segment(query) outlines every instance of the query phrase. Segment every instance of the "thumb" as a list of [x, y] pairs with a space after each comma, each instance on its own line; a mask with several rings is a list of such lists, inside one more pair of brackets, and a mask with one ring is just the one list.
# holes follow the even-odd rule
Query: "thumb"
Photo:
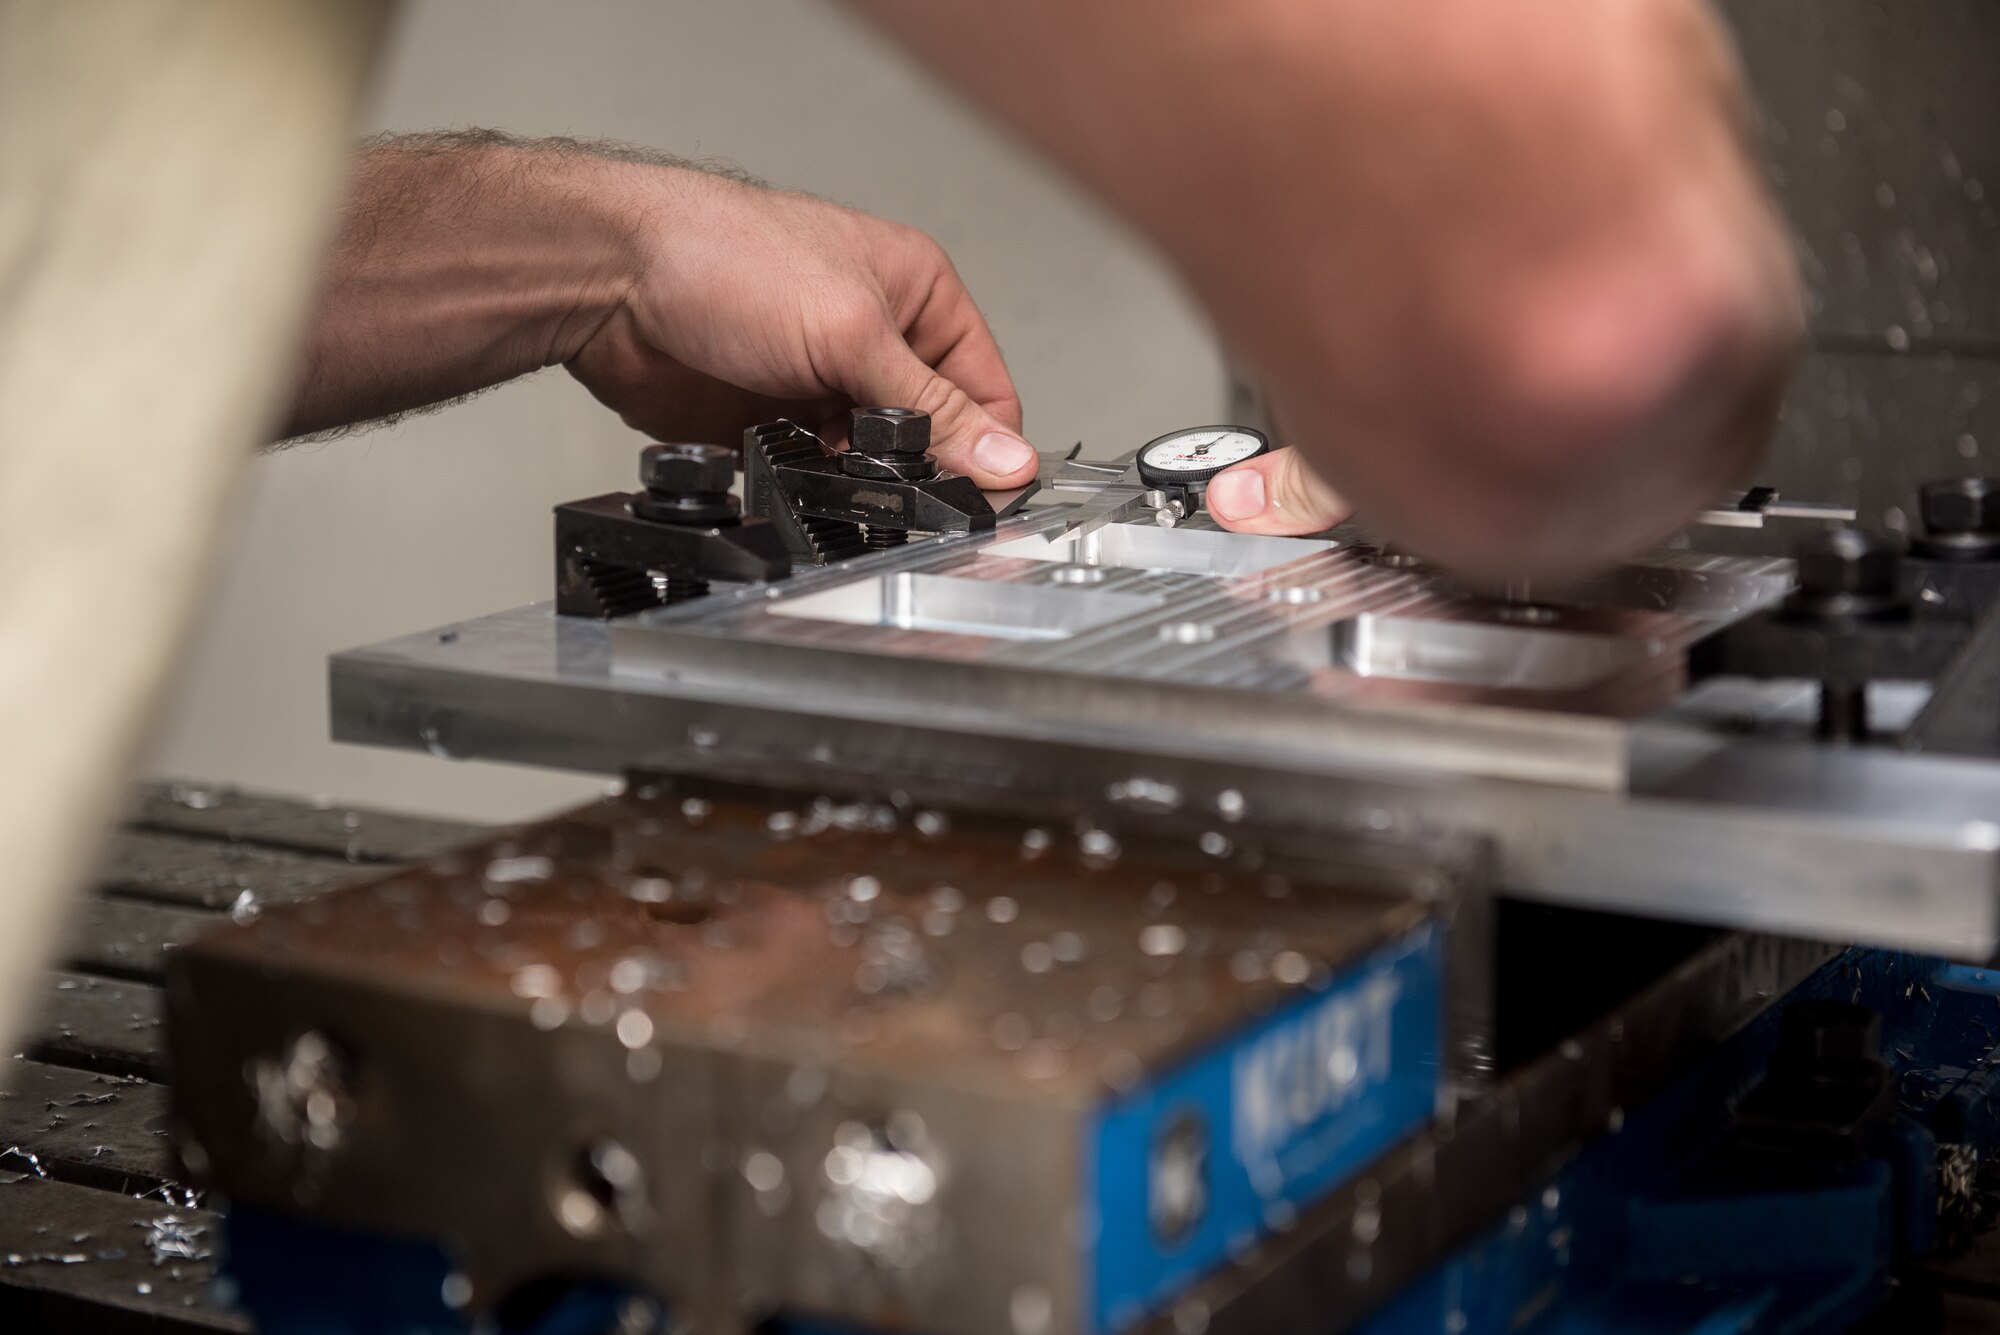
[[852, 343], [861, 350], [845, 365], [835, 368], [834, 387], [861, 405], [906, 407], [929, 413], [932, 424], [932, 451], [945, 469], [970, 477], [983, 488], [1000, 489], [1024, 485], [1035, 476], [1040, 461], [1034, 447], [963, 389], [918, 357], [895, 329], [885, 319], [877, 337]]
[[1301, 535], [1319, 532], [1346, 520], [1353, 509], [1312, 472], [1295, 448], [1287, 447], [1239, 464], [1216, 476], [1208, 485], [1205, 503], [1209, 512], [1223, 527], [1237, 531], [1273, 535]]

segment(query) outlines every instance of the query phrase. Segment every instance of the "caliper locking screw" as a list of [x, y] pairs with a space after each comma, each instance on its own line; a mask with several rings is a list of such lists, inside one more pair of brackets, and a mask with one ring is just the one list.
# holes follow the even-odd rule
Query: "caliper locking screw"
[[1925, 532], [1915, 545], [1921, 555], [1943, 561], [1980, 561], [2000, 556], [2000, 481], [1986, 478], [1960, 478], [1928, 482], [1920, 490], [1920, 512]]
[[[701, 443], [666, 443], [647, 446], [641, 453], [640, 475], [645, 492], [632, 502], [632, 512], [641, 518], [660, 523], [704, 527], [736, 524], [740, 520], [741, 504], [730, 492], [735, 476], [735, 452], [727, 447]], [[689, 576], [661, 581], [661, 594], [668, 605], [687, 601], [709, 593], [709, 582]]]

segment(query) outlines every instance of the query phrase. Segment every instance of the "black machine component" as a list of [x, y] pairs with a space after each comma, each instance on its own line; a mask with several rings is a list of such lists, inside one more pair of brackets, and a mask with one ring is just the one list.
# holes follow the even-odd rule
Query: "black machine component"
[[1208, 426], [1177, 431], [1151, 441], [1137, 452], [1136, 463], [1139, 480], [1147, 490], [1160, 494], [1159, 510], [1176, 522], [1201, 509], [1208, 482], [1226, 469], [1269, 451], [1269, 440], [1259, 431], [1241, 426]]
[[706, 594], [711, 580], [761, 583], [789, 575], [792, 563], [779, 532], [763, 519], [745, 518], [730, 488], [734, 478], [733, 452], [722, 446], [703, 444], [657, 444], [646, 447], [641, 456], [642, 492], [609, 494], [555, 507], [557, 610], [561, 615], [612, 619]]
[[1829, 1163], [1856, 1161], [1869, 1152], [1895, 1112], [1895, 1076], [1881, 1054], [1881, 1016], [1866, 1006], [1828, 998], [1793, 1002], [1780, 1014], [1778, 1043], [1765, 1078], [1734, 1107], [1733, 1145], [1749, 1171], [1764, 1174], [1792, 1172]]
[[1968, 478], [1929, 482], [1920, 490], [1920, 513], [1926, 533], [1914, 543], [1914, 551], [1922, 557], [1943, 562], [1983, 562], [2000, 558], [2000, 482], [1984, 478]]
[[2000, 647], [2000, 485], [1984, 478], [1930, 482], [1921, 492], [1924, 533], [1906, 549], [1898, 539], [1846, 528], [1810, 534], [1797, 547], [1798, 587], [1782, 607], [1736, 624], [1698, 645], [1689, 658], [1690, 675], [1817, 680], [1821, 685], [1819, 733], [1827, 741], [1869, 741], [1868, 687], [1871, 682], [1916, 681], [1936, 683], [1934, 697], [1901, 741], [1913, 749], [1985, 752], [2000, 744], [2000, 736], [1964, 737], [1971, 697], [2000, 705], [2000, 667], [1981, 646]]
[[750, 513], [771, 522], [795, 560], [821, 564], [906, 543], [910, 534], [990, 530], [998, 520], [993, 507], [972, 479], [943, 472], [930, 450], [930, 415], [897, 406], [853, 409], [849, 450], [836, 453], [799, 424], [785, 420], [751, 428], [744, 437], [745, 494]]

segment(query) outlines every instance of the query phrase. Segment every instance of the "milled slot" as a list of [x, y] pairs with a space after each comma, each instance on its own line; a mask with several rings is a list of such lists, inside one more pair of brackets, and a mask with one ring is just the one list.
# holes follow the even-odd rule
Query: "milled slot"
[[1358, 675], [1484, 687], [1569, 692], [1587, 687], [1662, 650], [1657, 640], [1537, 627], [1364, 614], [1332, 626], [1334, 663]]
[[1059, 640], [1160, 607], [1160, 596], [1111, 591], [989, 582], [901, 571], [771, 605], [771, 615], [863, 625], [1019, 640]]
[[1015, 539], [982, 549], [985, 555], [1088, 566], [1102, 566], [1226, 577], [1253, 574], [1306, 557], [1326, 553], [1338, 545], [1327, 540], [1274, 537], [1205, 529], [1169, 529], [1147, 524], [1111, 524], [1079, 537], [1059, 534]]

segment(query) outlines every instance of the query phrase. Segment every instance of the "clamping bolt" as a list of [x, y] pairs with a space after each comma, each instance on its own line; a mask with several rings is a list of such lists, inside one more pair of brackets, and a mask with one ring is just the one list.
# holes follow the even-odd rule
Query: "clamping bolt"
[[[1899, 546], [1886, 536], [1853, 529], [1835, 529], [1809, 535], [1799, 543], [1796, 554], [1798, 587], [1784, 605], [1782, 616], [1791, 621], [1822, 624], [1836, 629], [1858, 623], [1893, 622], [1908, 618], [1911, 606], [1900, 590], [1902, 557]], [[1842, 742], [1865, 742], [1871, 733], [1866, 682], [1822, 680], [1818, 729], [1823, 740]]]
[[1961, 478], [1929, 482], [1920, 491], [1920, 512], [1925, 532], [1914, 544], [1919, 555], [1942, 561], [1982, 561], [2000, 557], [2000, 481], [1986, 478]]
[[1783, 609], [1789, 619], [1811, 621], [1895, 620], [1907, 614], [1909, 605], [1900, 592], [1901, 552], [1897, 544], [1886, 536], [1854, 529], [1836, 529], [1813, 534], [1800, 541], [1796, 551], [1798, 585]]
[[850, 449], [840, 456], [841, 470], [847, 477], [917, 481], [935, 477], [939, 470], [935, 457], [928, 453], [931, 441], [931, 420], [928, 412], [896, 407], [862, 407], [850, 411]]
[[741, 512], [740, 502], [729, 492], [735, 476], [735, 454], [729, 447], [696, 443], [651, 444], [642, 451], [640, 473], [645, 493], [633, 499], [632, 512], [642, 519], [683, 525], [708, 526], [737, 522]]

